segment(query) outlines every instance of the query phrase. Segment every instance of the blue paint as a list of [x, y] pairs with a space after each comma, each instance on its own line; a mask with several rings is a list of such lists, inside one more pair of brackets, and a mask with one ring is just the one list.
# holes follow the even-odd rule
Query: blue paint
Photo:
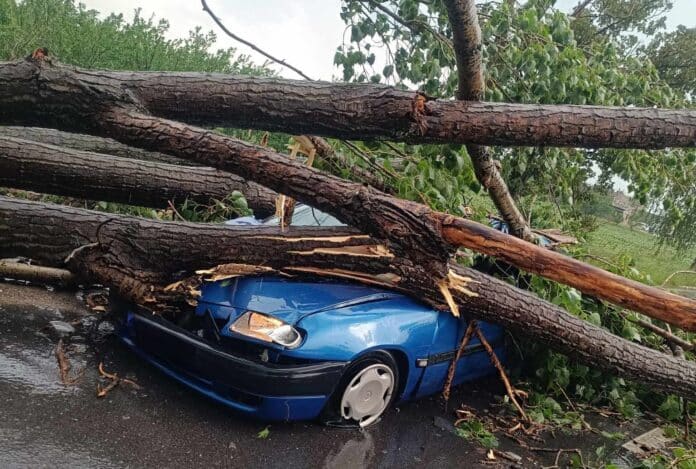
[[[220, 323], [221, 347], [229, 346], [232, 356], [242, 342], [266, 352], [267, 365], [284, 369], [282, 363], [320, 364], [329, 362], [346, 364], [373, 350], [388, 350], [397, 357], [403, 381], [398, 401], [412, 400], [442, 391], [451, 359], [443, 355], [456, 349], [467, 326], [467, 320], [455, 318], [448, 312], [438, 312], [423, 303], [401, 294], [359, 284], [333, 280], [300, 280], [269, 276], [258, 276], [204, 284], [196, 315], [210, 314]], [[254, 383], [237, 383], [245, 391], [243, 400], [221, 384], [178, 368], [171, 361], [162, 360], [138, 346], [134, 339], [135, 333], [131, 321], [122, 326], [121, 333], [124, 343], [165, 373], [199, 392], [244, 414], [264, 420], [299, 420], [312, 419], [318, 416], [331, 393], [304, 392], [300, 395], [266, 395], [254, 391]], [[300, 347], [290, 350], [281, 346], [241, 336], [229, 330], [229, 326], [248, 309], [274, 316], [294, 326], [304, 336]], [[495, 371], [485, 351], [481, 349], [478, 339], [474, 337], [468, 348], [474, 352], [463, 357], [458, 364], [454, 384], [479, 378]], [[501, 358], [506, 354], [502, 344], [503, 329], [498, 326], [480, 322], [483, 332]], [[430, 359], [427, 367], [416, 366], [417, 359]], [[174, 340], [166, 347], [177, 348]]]

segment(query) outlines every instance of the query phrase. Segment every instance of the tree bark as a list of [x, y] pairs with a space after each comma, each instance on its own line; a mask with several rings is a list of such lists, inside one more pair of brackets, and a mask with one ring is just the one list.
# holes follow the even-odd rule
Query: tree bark
[[211, 168], [196, 166], [182, 166], [150, 161], [141, 161], [59, 147], [16, 138], [0, 136], [0, 186], [92, 200], [100, 200], [158, 208], [167, 207], [169, 202], [182, 202], [187, 199], [207, 205], [213, 199], [222, 200], [235, 190], [242, 192], [257, 217], [266, 217], [274, 214], [276, 193], [258, 184], [245, 181], [240, 177]]
[[0, 126], [0, 137], [14, 137], [71, 149], [86, 151], [132, 159], [190, 166], [193, 164], [185, 160], [158, 152], [152, 152], [137, 148], [127, 146], [109, 138], [66, 132], [55, 129], [36, 127], [6, 126]]
[[[665, 321], [687, 330], [696, 330], [696, 302], [610, 273], [467, 220], [436, 212], [423, 205], [395, 198], [367, 186], [346, 181], [310, 168], [268, 149], [194, 127], [146, 115], [144, 106], [130, 94], [124, 92], [120, 84], [98, 73], [74, 72], [70, 69], [41, 60], [29, 60], [11, 65], [13, 79], [0, 86], [0, 122], [14, 121], [52, 123], [112, 137], [123, 143], [173, 155], [237, 174], [302, 202], [312, 205], [385, 242], [394, 255], [407, 259], [427, 270], [430, 276], [443, 279], [447, 272], [447, 262], [457, 247], [467, 247], [502, 259], [526, 270], [572, 286], [584, 292]], [[32, 80], [40, 84], [37, 99], [36, 90], [21, 83]], [[10, 106], [6, 99], [23, 104], [19, 106]], [[10, 87], [14, 94], [7, 95], [5, 89]], [[0, 84], [7, 75], [0, 72]]]
[[[485, 81], [483, 76], [481, 31], [479, 26], [476, 6], [473, 0], [446, 0], [445, 2], [452, 31], [458, 75], [458, 86], [457, 99], [464, 101], [480, 101], [484, 98]], [[519, 210], [496, 163], [487, 148], [479, 145], [470, 144], [465, 147], [471, 159], [478, 180], [488, 192], [496, 207], [508, 225], [512, 234], [528, 241], [534, 241], [534, 236], [527, 222]]]
[[[73, 253], [73, 261], [86, 251], [85, 246], [93, 252], [81, 262], [67, 262], [75, 272], [116, 285], [124, 296], [141, 302], [168, 283], [193, 274], [196, 270], [230, 262], [242, 262], [265, 266], [273, 272], [295, 275], [308, 274], [368, 281], [412, 295], [439, 307], [444, 307], [441, 288], [428, 270], [396, 256], [373, 240], [350, 229], [305, 228], [281, 232], [275, 227], [246, 228], [149, 220], [0, 197], [0, 256], [32, 256], [49, 265], [62, 265], [63, 259]], [[580, 361], [646, 384], [654, 389], [696, 398], [696, 364], [629, 342], [573, 316], [527, 292], [473, 270], [450, 264], [448, 268], [448, 285], [454, 300], [464, 314], [483, 320], [499, 323], [513, 330], [541, 341]]]
[[[7, 124], [38, 125], [69, 129], [84, 129], [90, 122], [81, 121], [77, 115], [67, 122], [47, 106], [43, 117], [35, 113], [36, 97], [49, 93], [52, 97], [82, 95], [84, 99], [60, 103], [65, 108], [81, 109], [85, 98], [95, 99], [91, 85], [108, 91], [122, 103], [138, 103], [154, 115], [199, 125], [253, 128], [358, 140], [379, 139], [417, 143], [457, 143], [487, 145], [522, 146], [623, 147], [652, 149], [696, 146], [696, 110], [677, 110], [588, 106], [479, 103], [433, 100], [418, 93], [377, 85], [294, 81], [274, 78], [254, 78], [202, 73], [88, 71], [70, 67], [73, 81], [64, 89], [51, 88], [51, 75], [46, 70], [34, 77], [35, 65], [30, 61], [0, 63], [0, 120]], [[102, 106], [114, 105], [103, 98]]]
[[58, 268], [32, 265], [12, 261], [4, 259], [0, 259], [0, 278], [8, 278], [14, 280], [26, 281], [37, 284], [57, 285], [61, 287], [67, 287], [75, 284], [75, 276], [68, 270]]

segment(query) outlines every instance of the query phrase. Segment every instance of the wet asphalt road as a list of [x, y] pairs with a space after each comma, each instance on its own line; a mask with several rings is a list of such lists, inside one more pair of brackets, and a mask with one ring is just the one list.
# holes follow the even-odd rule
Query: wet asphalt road
[[[137, 358], [115, 340], [109, 324], [88, 311], [75, 293], [53, 293], [45, 289], [0, 283], [0, 467], [258, 467], [263, 468], [346, 467], [476, 467], [485, 459], [485, 450], [433, 423], [452, 421], [452, 413], [445, 413], [437, 397], [391, 409], [380, 423], [366, 430], [328, 428], [315, 423], [271, 424], [267, 439], [258, 438], [257, 434], [267, 426], [263, 423], [245, 419], [174, 382]], [[54, 350], [58, 337], [45, 326], [53, 319], [75, 324], [76, 332], [64, 340], [74, 373], [84, 370], [76, 385], [65, 387], [60, 381]], [[495, 399], [485, 388], [497, 388], [494, 381], [488, 384], [456, 389], [449, 405], [454, 408], [462, 402], [484, 409]], [[141, 389], [119, 386], [100, 400], [96, 396], [98, 362], [103, 362], [106, 370], [137, 381]], [[550, 462], [535, 460], [508, 441], [509, 448], [526, 458], [521, 462], [524, 467]], [[509, 463], [501, 462], [499, 467], [509, 467]]]

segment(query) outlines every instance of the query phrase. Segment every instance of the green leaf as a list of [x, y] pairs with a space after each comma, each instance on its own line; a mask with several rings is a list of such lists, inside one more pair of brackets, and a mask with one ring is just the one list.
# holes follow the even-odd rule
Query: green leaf
[[256, 438], [261, 439], [266, 439], [269, 437], [270, 433], [270, 426], [268, 426], [266, 427], [257, 433]]

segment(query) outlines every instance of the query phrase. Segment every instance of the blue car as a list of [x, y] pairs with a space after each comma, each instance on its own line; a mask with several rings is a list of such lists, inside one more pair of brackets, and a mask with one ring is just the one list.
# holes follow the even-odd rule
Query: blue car
[[[160, 317], [128, 312], [119, 334], [124, 343], [160, 370], [188, 386], [246, 415], [269, 421], [319, 419], [326, 423], [365, 426], [376, 423], [390, 405], [437, 393], [443, 388], [451, 361], [467, 326], [467, 319], [455, 317], [402, 294], [361, 284], [321, 278], [297, 279], [274, 276], [252, 276], [204, 284], [197, 308], [173, 322]], [[457, 365], [453, 385], [472, 380], [495, 372], [482, 345], [474, 337]], [[480, 323], [482, 331], [499, 356], [504, 358], [503, 329], [496, 325]], [[337, 220], [320, 212], [311, 214], [308, 224], [340, 224]], [[299, 206], [292, 223], [316, 210]], [[257, 224], [247, 219], [235, 223]], [[271, 219], [263, 223], [277, 223]]]

